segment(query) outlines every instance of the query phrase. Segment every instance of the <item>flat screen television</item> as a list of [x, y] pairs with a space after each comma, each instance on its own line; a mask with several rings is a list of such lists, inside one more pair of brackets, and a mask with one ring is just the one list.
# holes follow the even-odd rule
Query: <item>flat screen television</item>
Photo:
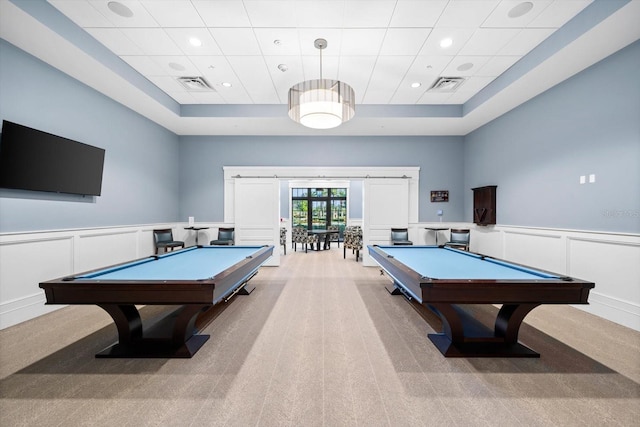
[[8, 121], [4, 120], [0, 140], [0, 188], [100, 196], [101, 190], [105, 150]]

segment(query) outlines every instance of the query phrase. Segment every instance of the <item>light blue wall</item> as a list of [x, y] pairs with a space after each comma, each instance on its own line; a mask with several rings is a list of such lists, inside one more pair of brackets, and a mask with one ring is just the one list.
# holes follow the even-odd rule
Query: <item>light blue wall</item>
[[[184, 220], [190, 216], [195, 216], [197, 221], [223, 221], [223, 166], [420, 166], [420, 187], [419, 220], [424, 221], [437, 221], [436, 211], [444, 208], [446, 221], [462, 221], [464, 198], [463, 179], [463, 137], [280, 137], [268, 136], [256, 137], [248, 136], [244, 137], [182, 136], [180, 142], [180, 218]], [[430, 203], [429, 190], [450, 190], [450, 199], [448, 203]], [[362, 213], [354, 204], [351, 213], [353, 217], [361, 217]]]
[[[631, 45], [470, 134], [465, 139], [465, 188], [487, 185], [497, 185], [497, 220], [498, 224], [638, 233], [640, 229], [640, 81], [637, 74], [640, 69], [640, 41]], [[465, 220], [472, 221], [472, 196], [465, 197]], [[596, 183], [579, 185], [579, 176], [596, 174]]]
[[0, 232], [59, 229], [169, 222], [178, 220], [178, 137], [170, 132], [4, 41], [0, 39], [0, 119], [4, 119], [106, 149], [102, 191], [102, 196], [91, 198], [22, 191], [0, 190]]

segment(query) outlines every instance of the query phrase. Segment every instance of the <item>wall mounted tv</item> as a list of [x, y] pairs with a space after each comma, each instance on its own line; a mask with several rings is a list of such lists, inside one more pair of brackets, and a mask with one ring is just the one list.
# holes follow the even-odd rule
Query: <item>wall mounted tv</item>
[[4, 120], [0, 140], [0, 188], [100, 196], [101, 190], [105, 150], [8, 121]]

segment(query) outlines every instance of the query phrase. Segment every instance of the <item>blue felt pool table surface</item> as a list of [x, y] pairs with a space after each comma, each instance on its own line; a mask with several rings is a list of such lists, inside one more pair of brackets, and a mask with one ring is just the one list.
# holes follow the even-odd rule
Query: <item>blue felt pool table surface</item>
[[77, 276], [75, 280], [89, 279], [94, 280], [164, 280], [183, 280], [187, 281], [209, 279], [235, 265], [263, 248], [263, 246], [204, 246], [190, 248], [165, 254], [157, 257], [152, 257], [104, 269]]
[[443, 248], [436, 246], [377, 246], [388, 255], [393, 257], [425, 278], [444, 279], [481, 280], [533, 280], [556, 279], [560, 277], [549, 273], [473, 253], [450, 248]]

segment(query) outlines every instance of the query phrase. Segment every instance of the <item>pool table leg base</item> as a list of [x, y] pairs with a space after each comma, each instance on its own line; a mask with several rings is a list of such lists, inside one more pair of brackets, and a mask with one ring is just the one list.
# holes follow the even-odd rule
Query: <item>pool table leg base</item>
[[210, 337], [209, 335], [193, 335], [188, 340], [178, 347], [174, 346], [169, 342], [164, 340], [143, 340], [132, 345], [125, 345], [117, 343], [96, 354], [95, 358], [191, 358], [204, 344]]
[[429, 338], [432, 342], [445, 357], [501, 357], [524, 358], [539, 358], [540, 354], [519, 343], [510, 344], [493, 341], [480, 341], [457, 343], [452, 342], [446, 334], [428, 334]]

